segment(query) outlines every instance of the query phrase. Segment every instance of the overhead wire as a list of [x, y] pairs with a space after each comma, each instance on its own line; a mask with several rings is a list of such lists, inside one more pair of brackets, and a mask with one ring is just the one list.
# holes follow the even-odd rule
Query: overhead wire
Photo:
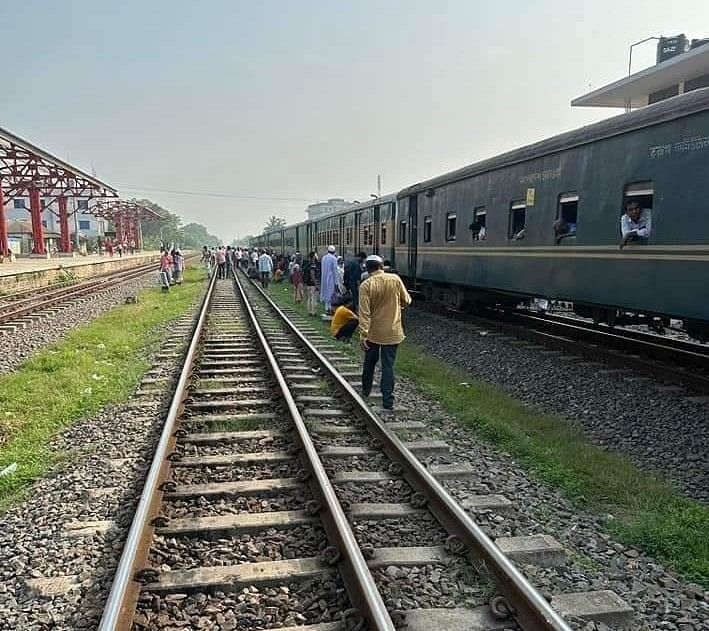
[[165, 189], [146, 187], [141, 187], [130, 185], [118, 184], [117, 187], [128, 191], [139, 192], [150, 192], [168, 194], [183, 195], [201, 197], [208, 197], [238, 199], [251, 200], [276, 201], [312, 202], [327, 198], [318, 198], [314, 197], [310, 198], [282, 197], [271, 196], [251, 195], [235, 193], [223, 193], [208, 191], [200, 191]]

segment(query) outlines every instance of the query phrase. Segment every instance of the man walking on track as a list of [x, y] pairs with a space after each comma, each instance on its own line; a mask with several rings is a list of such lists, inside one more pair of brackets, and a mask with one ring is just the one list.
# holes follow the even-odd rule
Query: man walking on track
[[400, 277], [383, 271], [383, 260], [378, 255], [372, 255], [366, 258], [365, 265], [368, 276], [359, 289], [359, 329], [361, 346], [365, 352], [362, 377], [362, 393], [366, 398], [371, 392], [375, 368], [381, 354], [382, 370], [380, 385], [383, 408], [387, 410], [394, 409], [394, 374], [393, 369], [398, 345], [405, 339], [401, 319], [401, 310], [411, 304], [411, 298]]
[[331, 244], [327, 249], [327, 254], [322, 257], [321, 264], [321, 276], [320, 299], [324, 304], [326, 312], [330, 315], [332, 308], [332, 300], [336, 289], [337, 271], [337, 258], [335, 255], [335, 247]]
[[273, 261], [270, 255], [264, 250], [263, 250], [258, 260], [258, 268], [260, 275], [261, 283], [264, 289], [268, 288], [269, 283], [272, 271], [273, 271]]

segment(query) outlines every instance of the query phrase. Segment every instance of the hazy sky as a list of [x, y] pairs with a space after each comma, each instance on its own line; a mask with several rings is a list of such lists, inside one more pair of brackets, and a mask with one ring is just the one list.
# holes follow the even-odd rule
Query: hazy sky
[[[85, 169], [118, 187], [124, 197], [148, 197], [182, 216], [185, 222], [198, 221], [228, 241], [238, 234], [259, 232], [270, 213], [300, 221], [308, 201], [336, 197], [364, 200], [376, 189], [376, 176], [381, 173], [384, 193], [521, 145], [611, 115], [617, 110], [570, 108], [571, 98], [626, 74], [629, 44], [651, 35], [685, 33], [690, 37], [709, 36], [709, 4], [706, 0], [680, 2], [605, 0], [584, 1], [370, 0], [301, 0], [107, 1], [24, 0], [0, 3], [0, 22], [3, 26], [3, 91], [1, 125]], [[635, 49], [635, 70], [654, 63], [654, 42]], [[156, 192], [147, 189], [221, 193], [225, 198]]]

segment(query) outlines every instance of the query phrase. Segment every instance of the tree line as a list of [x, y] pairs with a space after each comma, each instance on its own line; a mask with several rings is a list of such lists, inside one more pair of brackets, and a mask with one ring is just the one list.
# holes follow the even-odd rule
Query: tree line
[[144, 249], [159, 249], [162, 243], [178, 244], [183, 249], [200, 249], [203, 245], [216, 246], [221, 245], [221, 240], [208, 232], [206, 226], [193, 222], [182, 226], [182, 220], [180, 216], [169, 211], [158, 204], [146, 199], [140, 199], [138, 203], [159, 213], [162, 218], [153, 220], [142, 220], [142, 227]]

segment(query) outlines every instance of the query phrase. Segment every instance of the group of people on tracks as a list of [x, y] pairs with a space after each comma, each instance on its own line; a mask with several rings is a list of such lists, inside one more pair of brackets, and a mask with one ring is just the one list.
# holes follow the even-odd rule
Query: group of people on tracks
[[411, 298], [400, 277], [387, 261], [376, 255], [368, 256], [362, 251], [346, 263], [331, 244], [321, 259], [314, 250], [304, 257], [299, 252], [291, 256], [273, 255], [266, 249], [257, 250], [255, 258], [255, 275], [266, 288], [271, 280], [277, 284], [288, 280], [293, 286], [294, 302], [299, 303], [305, 301], [309, 315], [318, 316], [318, 298], [324, 309], [324, 317], [330, 318], [331, 333], [335, 339], [347, 342], [357, 333], [364, 353], [362, 377], [362, 395], [370, 396], [376, 367], [381, 360], [381, 380], [382, 406], [386, 411], [394, 408], [394, 364], [398, 347], [405, 338], [402, 323], [402, 309], [411, 304]]

